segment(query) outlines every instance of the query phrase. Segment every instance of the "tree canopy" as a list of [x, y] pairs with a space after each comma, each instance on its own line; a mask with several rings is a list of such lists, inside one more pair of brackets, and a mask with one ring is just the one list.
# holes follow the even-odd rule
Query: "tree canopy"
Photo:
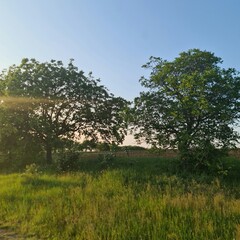
[[1, 108], [9, 109], [12, 117], [11, 127], [19, 130], [23, 136], [30, 135], [39, 141], [45, 149], [47, 161], [51, 164], [52, 158], [52, 150], [58, 148], [65, 139], [79, 139], [79, 138], [109, 141], [118, 143], [123, 141], [125, 134], [125, 122], [121, 113], [128, 103], [122, 97], [114, 97], [104, 86], [100, 85], [99, 80], [95, 80], [91, 75], [87, 76], [74, 65], [72, 59], [65, 68], [61, 61], [52, 60], [48, 62], [41, 63], [34, 59], [23, 59], [19, 66], [13, 65], [7, 71], [3, 71], [1, 75], [1, 95], [5, 96], [1, 102]]
[[165, 148], [176, 148], [180, 151], [181, 159], [187, 162], [193, 161], [195, 166], [199, 164], [205, 165], [209, 163], [211, 156], [216, 149], [223, 149], [232, 146], [237, 141], [238, 136], [234, 129], [234, 124], [236, 124], [239, 117], [240, 83], [239, 73], [233, 68], [225, 69], [220, 67], [222, 60], [210, 52], [193, 49], [182, 53], [172, 61], [167, 61], [160, 58], [151, 57], [149, 62], [142, 67], [151, 70], [149, 78], [142, 77], [140, 80], [141, 84], [149, 90], [141, 92], [139, 97], [135, 98], [132, 121], [136, 130], [135, 135], [136, 139], [140, 140], [142, 139], [156, 147]]

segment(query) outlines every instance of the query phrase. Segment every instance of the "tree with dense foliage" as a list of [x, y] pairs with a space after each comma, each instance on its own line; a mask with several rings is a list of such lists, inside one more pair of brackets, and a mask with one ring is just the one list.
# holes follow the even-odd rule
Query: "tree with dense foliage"
[[93, 139], [89, 140], [85, 140], [81, 143], [80, 148], [81, 146], [81, 150], [86, 151], [91, 151], [95, 150], [97, 146], [97, 142]]
[[139, 140], [143, 139], [155, 147], [162, 148], [177, 148], [184, 163], [192, 168], [197, 167], [209, 166], [210, 162], [219, 150], [228, 148], [236, 143], [238, 136], [234, 129], [234, 125], [239, 117], [240, 83], [239, 73], [233, 68], [225, 69], [220, 67], [222, 60], [210, 52], [194, 49], [182, 53], [172, 61], [167, 61], [160, 58], [151, 57], [149, 62], [143, 67], [151, 70], [149, 78], [142, 77], [140, 81], [142, 85], [150, 90], [140, 93], [139, 97], [135, 98], [134, 105], [134, 115], [132, 120], [136, 129], [135, 137]]
[[[1, 74], [1, 89], [2, 95], [7, 96], [1, 102], [2, 105], [12, 105], [7, 103], [11, 102], [16, 107], [11, 107], [11, 114], [15, 115], [15, 122], [22, 134], [30, 135], [39, 141], [45, 150], [48, 164], [52, 162], [52, 151], [60, 146], [64, 139], [76, 139], [80, 138], [97, 140], [100, 139], [105, 141], [121, 143], [125, 135], [125, 122], [121, 111], [126, 107], [127, 103], [122, 97], [115, 97], [103, 86], [99, 84], [99, 80], [95, 80], [90, 74], [87, 78], [83, 72], [78, 70], [71, 60], [66, 68], [61, 61], [52, 60], [49, 62], [41, 63], [33, 59], [23, 59], [19, 66], [13, 65], [6, 71]], [[23, 128], [19, 123], [18, 119], [24, 120]]]

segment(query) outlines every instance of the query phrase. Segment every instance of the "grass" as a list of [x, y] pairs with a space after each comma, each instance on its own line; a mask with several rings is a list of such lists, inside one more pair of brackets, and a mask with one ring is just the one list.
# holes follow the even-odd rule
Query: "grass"
[[193, 240], [240, 239], [240, 161], [228, 158], [228, 164], [234, 166], [227, 177], [219, 177], [207, 175], [191, 175], [177, 171], [175, 159], [148, 158], [119, 158], [111, 164], [101, 163], [94, 159], [80, 162], [82, 171], [72, 173], [14, 174], [0, 175], [0, 212], [1, 226], [10, 229], [26, 239], [90, 239], [144, 239]]

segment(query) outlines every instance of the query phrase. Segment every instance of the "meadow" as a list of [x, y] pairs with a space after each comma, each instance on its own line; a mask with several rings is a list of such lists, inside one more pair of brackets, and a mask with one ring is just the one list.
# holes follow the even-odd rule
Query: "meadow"
[[6, 235], [3, 239], [7, 239], [8, 233], [14, 233], [8, 239], [54, 239], [58, 240], [81, 239], [87, 240], [124, 239], [186, 240], [221, 240], [240, 239], [240, 161], [235, 158], [226, 158], [226, 168], [230, 167], [227, 175], [190, 173], [178, 168], [178, 163], [175, 158], [145, 157], [128, 157], [124, 156], [108, 161], [96, 159], [83, 159], [80, 163], [80, 170], [75, 172], [57, 172], [53, 170], [44, 169], [22, 173], [0, 174], [0, 240], [1, 232]]

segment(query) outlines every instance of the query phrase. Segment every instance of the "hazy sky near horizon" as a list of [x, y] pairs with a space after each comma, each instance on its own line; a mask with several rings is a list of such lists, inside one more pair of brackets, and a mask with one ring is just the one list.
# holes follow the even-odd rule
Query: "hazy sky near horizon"
[[145, 0], [0, 0], [0, 70], [14, 64], [19, 64], [22, 58], [35, 58], [40, 61], [48, 61], [52, 59], [61, 60], [67, 64], [70, 58], [75, 59], [75, 64], [86, 73], [92, 71], [94, 76], [101, 79], [102, 83], [114, 94], [132, 100], [138, 95], [141, 89], [138, 79], [146, 72], [140, 67], [147, 61], [150, 56], [157, 56], [171, 61], [181, 52], [193, 48], [197, 48], [214, 52], [218, 56], [223, 58], [225, 67], [234, 67], [240, 70], [240, 13], [240, 1], [236, 0]]

